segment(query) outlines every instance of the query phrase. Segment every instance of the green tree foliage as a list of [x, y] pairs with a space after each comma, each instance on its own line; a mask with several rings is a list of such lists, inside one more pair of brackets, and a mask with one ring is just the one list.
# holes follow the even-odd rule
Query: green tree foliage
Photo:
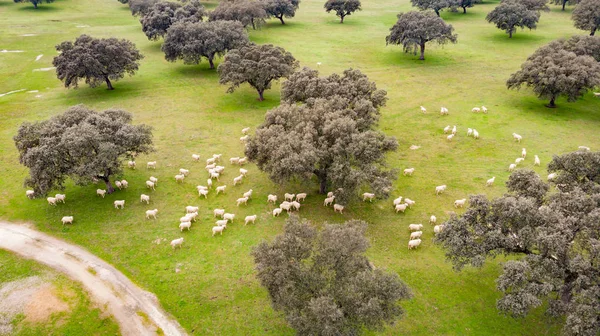
[[350, 15], [356, 11], [361, 11], [361, 5], [360, 0], [327, 0], [324, 6], [327, 13], [334, 11], [339, 18], [340, 16], [340, 23], [343, 23], [346, 16]]
[[69, 108], [65, 113], [43, 121], [31, 123], [27, 121], [21, 125], [14, 140], [20, 155], [20, 163], [29, 168], [29, 176], [25, 181], [25, 186], [33, 188], [38, 195], [45, 195], [54, 188], [62, 188], [67, 176], [79, 185], [85, 185], [97, 178], [105, 182], [109, 193], [113, 191], [109, 178], [122, 174], [122, 161], [126, 158], [132, 158], [141, 153], [148, 153], [153, 150], [151, 127], [144, 125], [131, 125], [132, 115], [124, 110], [111, 109], [101, 112], [96, 112], [82, 105]]
[[295, 12], [299, 6], [300, 0], [260, 0], [265, 10], [268, 15], [279, 19], [283, 25], [284, 23], [283, 17], [290, 18], [295, 17]]
[[599, 38], [587, 36], [587, 38], [579, 37], [574, 37], [568, 40], [558, 40], [540, 48], [533, 53], [516, 73], [512, 74], [507, 83], [508, 89], [518, 89], [523, 85], [530, 86], [539, 98], [550, 100], [548, 107], [555, 107], [555, 99], [561, 96], [565, 96], [569, 102], [575, 101], [583, 95], [588, 90], [600, 84], [600, 47]]
[[247, 34], [240, 22], [234, 21], [212, 21], [210, 22], [202, 22], [192, 23], [178, 22], [172, 25], [168, 30], [162, 47], [166, 60], [173, 62], [179, 59], [183, 60], [185, 64], [198, 64], [203, 57], [207, 58], [211, 69], [214, 69], [214, 57], [223, 55], [229, 50], [241, 47], [249, 42]]
[[504, 294], [497, 302], [498, 309], [514, 316], [524, 316], [532, 309], [548, 301], [548, 313], [557, 316], [567, 316], [563, 331], [565, 335], [595, 336], [600, 333], [600, 231], [600, 152], [576, 152], [553, 158], [548, 171], [557, 173], [556, 192], [549, 192], [549, 187], [533, 172], [514, 172], [508, 181], [509, 194], [490, 201], [483, 195], [472, 196], [468, 210], [460, 217], [453, 216], [445, 225], [444, 229], [435, 239], [446, 249], [446, 256], [458, 271], [468, 265], [481, 268], [487, 258], [503, 254], [522, 257], [505, 262], [503, 272], [496, 281], [498, 289]]
[[600, 0], [582, 0], [575, 8], [572, 14], [572, 18], [574, 22], [575, 27], [579, 29], [589, 31], [591, 36], [594, 36], [596, 31], [600, 28]]
[[540, 16], [539, 12], [534, 10], [530, 10], [523, 4], [512, 1], [504, 2], [499, 5], [486, 16], [486, 20], [491, 23], [493, 23], [500, 29], [505, 30], [509, 35], [511, 39], [513, 34], [519, 26], [522, 29], [526, 28], [535, 29]]
[[86, 35], [82, 35], [73, 42], [65, 41], [55, 47], [61, 53], [53, 59], [53, 64], [56, 68], [57, 78], [64, 82], [65, 87], [78, 87], [78, 81], [83, 78], [90, 87], [96, 87], [106, 82], [109, 90], [113, 90], [111, 80], [115, 81], [123, 78], [125, 74], [134, 75], [139, 67], [139, 61], [144, 57], [138, 50], [132, 42], [124, 39], [120, 40], [115, 38], [99, 39]]
[[579, 0], [550, 0], [550, 2], [551, 4], [560, 5], [562, 6], [562, 10], [565, 11], [565, 8], [567, 4], [572, 5], [576, 5], [581, 1]]
[[221, 20], [240, 21], [244, 27], [251, 25], [254, 30], [261, 26], [267, 21], [264, 20], [268, 17], [267, 13], [260, 2], [252, 0], [239, 0], [235, 1], [221, 1], [217, 7], [212, 11], [210, 13], [210, 21]]
[[364, 254], [369, 245], [364, 235], [367, 226], [365, 222], [354, 220], [349, 221], [342, 225], [326, 225], [319, 235], [316, 230], [309, 222], [300, 220], [297, 216], [292, 216], [287, 220], [283, 233], [277, 236], [272, 243], [263, 242], [253, 250], [258, 279], [268, 292], [274, 308], [284, 313], [288, 322], [296, 330], [298, 335], [357, 335], [367, 329], [381, 330], [387, 324], [404, 315], [398, 301], [409, 299], [411, 295], [409, 288], [393, 273], [388, 273], [373, 267]]
[[263, 92], [271, 87], [271, 81], [286, 78], [290, 76], [298, 66], [298, 62], [293, 55], [282, 48], [271, 45], [258, 45], [250, 44], [228, 52], [223, 61], [219, 66], [218, 70], [220, 77], [220, 84], [231, 84], [227, 92], [232, 92], [240, 85], [244, 83], [248, 83], [258, 91], [260, 101], [264, 100]]
[[424, 60], [425, 44], [432, 41], [442, 45], [448, 42], [457, 43], [457, 35], [453, 34], [454, 28], [450, 25], [445, 23], [442, 18], [436, 16], [429, 12], [422, 12], [412, 11], [398, 14], [398, 20], [394, 26], [390, 29], [390, 34], [386, 38], [386, 44], [395, 44], [402, 45], [405, 52], [413, 52], [415, 55], [420, 48], [420, 60]]
[[135, 16], [142, 15], [147, 12], [157, 3], [161, 1], [162, 0], [129, 0], [128, 2], [132, 15]]
[[434, 11], [439, 18], [440, 12], [442, 9], [452, 7], [454, 0], [411, 0], [411, 4], [419, 9], [424, 11], [430, 9]]
[[47, 3], [51, 3], [55, 1], [53, 0], [14, 0], [15, 3], [20, 3], [29, 2], [33, 4], [35, 9], [37, 9], [39, 4], [41, 4], [45, 1]]
[[536, 11], [550, 11], [550, 9], [548, 5], [547, 4], [548, 0], [504, 0], [500, 2], [503, 3], [511, 3], [509, 2], [520, 4], [524, 6], [529, 10]]
[[185, 6], [179, 3], [165, 1], [156, 3], [151, 9], [144, 13], [140, 20], [143, 32], [145, 33], [149, 40], [156, 40], [166, 35], [168, 29], [174, 22], [201, 22], [207, 14], [204, 8], [198, 0], [187, 1]]
[[385, 91], [377, 90], [374, 83], [368, 81], [367, 77], [357, 70], [345, 70], [343, 77], [335, 74], [319, 79], [317, 71], [305, 68], [291, 76], [282, 86], [282, 104], [267, 112], [264, 123], [257, 129], [255, 136], [251, 138], [246, 148], [246, 154], [249, 159], [257, 164], [259, 168], [269, 174], [272, 180], [281, 183], [294, 179], [308, 181], [315, 176], [320, 184], [320, 192], [324, 194], [328, 190], [336, 190], [336, 202], [343, 204], [355, 197], [358, 189], [367, 185], [379, 197], [387, 197], [391, 188], [391, 181], [396, 177], [396, 171], [387, 169], [385, 162], [385, 154], [397, 148], [397, 140], [374, 129], [380, 115], [379, 108], [385, 104]]

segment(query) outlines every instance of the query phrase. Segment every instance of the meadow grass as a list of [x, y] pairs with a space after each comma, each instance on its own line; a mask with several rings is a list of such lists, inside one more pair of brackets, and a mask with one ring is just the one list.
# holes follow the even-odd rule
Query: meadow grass
[[[192, 152], [206, 158], [217, 152], [226, 158], [243, 155], [243, 146], [238, 140], [242, 127], [258, 127], [266, 111], [279, 103], [279, 83], [265, 93], [266, 101], [258, 102], [256, 91], [245, 85], [229, 95], [205, 61], [196, 67], [165, 61], [158, 42], [148, 41], [126, 7], [109, 0], [59, 0], [35, 12], [13, 2], [0, 3], [0, 49], [25, 50], [17, 54], [0, 54], [0, 93], [23, 88], [40, 93], [18, 93], [0, 98], [0, 219], [33, 222], [39, 230], [81, 245], [111, 263], [143, 287], [157, 294], [163, 306], [191, 333], [201, 335], [293, 335], [284, 318], [271, 308], [266, 291], [256, 282], [250, 253], [253, 246], [280, 233], [286, 217], [272, 218], [265, 198], [268, 193], [309, 192], [300, 214], [318, 226], [357, 218], [369, 221], [370, 257], [376, 265], [397, 273], [411, 288], [415, 298], [402, 304], [406, 311], [405, 317], [375, 335], [537, 335], [558, 334], [562, 320], [545, 316], [542, 308], [519, 320], [499, 314], [494, 303], [500, 296], [494, 281], [500, 272], [502, 259], [489, 262], [481, 269], [467, 269], [457, 274], [445, 260], [444, 252], [432, 243], [433, 227], [426, 225], [423, 244], [415, 251], [407, 251], [408, 223], [424, 223], [434, 213], [440, 223], [448, 218], [454, 200], [483, 192], [491, 197], [504, 194], [508, 167], [526, 146], [529, 154], [524, 166], [545, 175], [545, 166], [555, 154], [573, 151], [581, 144], [596, 148], [600, 142], [600, 101], [589, 94], [575, 104], [558, 99], [559, 109], [549, 109], [528, 90], [507, 91], [505, 81], [535, 49], [555, 39], [579, 33], [570, 22], [570, 9], [563, 13], [554, 5], [550, 13], [543, 13], [537, 31], [518, 31], [512, 39], [483, 19], [498, 1], [478, 4], [466, 14], [443, 12], [441, 16], [455, 27], [459, 43], [445, 46], [428, 45], [424, 62], [394, 46], [385, 46], [385, 37], [399, 12], [411, 10], [409, 0], [365, 0], [362, 11], [347, 17], [344, 24], [323, 9], [323, 1], [303, 0], [295, 18], [288, 19], [284, 27], [275, 19], [249, 35], [253, 42], [276, 44], [291, 52], [303, 66], [315, 67], [324, 75], [357, 67], [388, 94], [389, 101], [383, 109], [379, 127], [399, 140], [399, 151], [389, 155], [389, 165], [399, 169], [416, 167], [413, 177], [399, 176], [392, 195], [409, 197], [418, 203], [405, 214], [394, 214], [390, 200], [350, 204], [343, 216], [323, 207], [316, 183], [276, 185], [250, 164], [248, 180], [233, 188], [231, 180], [237, 175], [237, 166], [228, 165], [221, 184], [228, 184], [227, 194], [199, 199], [194, 186], [207, 183], [203, 163], [191, 162]], [[95, 109], [121, 108], [134, 113], [134, 122], [153, 125], [156, 152], [138, 159], [138, 170], [126, 170], [122, 177], [130, 181], [130, 187], [101, 199], [95, 196], [96, 184], [84, 187], [66, 185], [67, 204], [49, 208], [45, 200], [27, 200], [21, 183], [28, 172], [19, 163], [12, 139], [21, 122], [49, 118], [76, 104], [85, 104]], [[65, 40], [73, 40], [82, 33], [98, 37], [119, 37], [134, 41], [145, 57], [137, 75], [114, 83], [115, 91], [98, 88], [64, 89], [53, 72], [32, 72], [37, 68], [50, 67], [55, 45]], [[222, 236], [211, 237], [213, 208], [224, 208], [238, 217]], [[186, 205], [200, 205], [200, 217], [189, 232], [180, 233], [177, 226]], [[160, 179], [149, 206], [139, 203], [139, 194], [148, 192], [143, 185], [151, 174]], [[247, 206], [235, 207], [235, 200], [251, 187], [255, 194]], [[457, 125], [460, 134], [448, 143], [441, 129], [447, 125]], [[183, 184], [175, 184], [174, 176], [182, 166], [192, 171]], [[181, 236], [186, 238], [182, 249], [173, 251], [167, 242]], [[159, 208], [158, 220], [144, 220], [144, 210]], [[59, 219], [66, 214], [75, 216], [74, 226], [62, 227]], [[478, 140], [466, 137], [466, 127], [476, 128], [482, 137]], [[242, 226], [244, 216], [258, 214], [256, 225]], [[471, 114], [471, 107], [485, 105], [490, 114]], [[157, 171], [146, 171], [145, 161], [158, 160]], [[113, 209], [113, 200], [126, 199], [125, 210]], [[447, 192], [435, 197], [434, 186], [448, 184]], [[496, 186], [485, 189], [485, 180], [496, 175]], [[512, 140], [513, 131], [525, 137], [520, 145]], [[543, 167], [533, 167], [534, 153], [541, 158]], [[447, 106], [450, 116], [440, 117], [439, 106]], [[419, 105], [427, 106], [429, 113], [420, 114]], [[422, 147], [414, 151], [407, 149], [414, 144]], [[38, 54], [45, 54], [39, 62], [33, 62]]]

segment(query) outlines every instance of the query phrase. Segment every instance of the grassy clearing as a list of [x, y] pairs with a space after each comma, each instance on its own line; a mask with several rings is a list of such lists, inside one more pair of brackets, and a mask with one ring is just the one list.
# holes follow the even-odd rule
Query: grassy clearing
[[[0, 2], [0, 49], [25, 50], [17, 54], [0, 54], [0, 93], [23, 88], [40, 93], [18, 93], [0, 98], [0, 218], [34, 222], [38, 229], [84, 246], [111, 263], [149, 291], [155, 292], [163, 305], [193, 335], [271, 335], [294, 334], [283, 318], [271, 309], [266, 293], [254, 278], [250, 249], [263, 239], [270, 239], [281, 231], [285, 217], [273, 219], [265, 198], [267, 193], [310, 192], [301, 214], [319, 224], [357, 218], [369, 220], [370, 256], [375, 264], [398, 273], [414, 291], [414, 299], [404, 304], [406, 316], [381, 334], [441, 335], [555, 335], [561, 327], [539, 309], [523, 320], [498, 315], [494, 301], [499, 298], [494, 281], [502, 266], [493, 261], [482, 269], [454, 273], [439, 248], [432, 244], [433, 228], [428, 226], [419, 251], [407, 251], [408, 223], [426, 223], [430, 214], [437, 214], [439, 222], [446, 219], [454, 200], [479, 192], [494, 196], [504, 193], [507, 169], [525, 146], [530, 156], [523, 166], [544, 174], [544, 168], [533, 167], [533, 154], [538, 154], [545, 166], [555, 153], [564, 153], [586, 144], [594, 149], [599, 143], [600, 101], [589, 95], [573, 105], [558, 99], [559, 109], [549, 110], [527, 90], [507, 92], [504, 82], [536, 48], [554, 39], [580, 33], [571, 26], [570, 13], [553, 6], [551, 13], [543, 13], [537, 31], [517, 31], [512, 40], [483, 19], [498, 1], [478, 5], [465, 14], [443, 12], [442, 17], [457, 29], [459, 44], [427, 47], [425, 63], [395, 46], [385, 46], [385, 38], [398, 12], [411, 10], [408, 0], [370, 0], [361, 11], [339, 24], [336, 16], [323, 12], [323, 1], [304, 0], [296, 17], [283, 26], [273, 19], [261, 30], [249, 34], [256, 43], [274, 43], [291, 52], [304, 66], [317, 67], [324, 75], [358, 67], [388, 93], [389, 102], [382, 112], [380, 128], [399, 139], [400, 151], [389, 156], [389, 164], [400, 169], [415, 167], [414, 177], [398, 177], [393, 194], [415, 199], [418, 204], [404, 215], [394, 215], [389, 201], [351, 204], [343, 216], [322, 207], [316, 184], [277, 186], [251, 166], [248, 180], [234, 188], [231, 181], [238, 169], [228, 165], [223, 183], [229, 186], [226, 194], [199, 200], [194, 187], [206, 181], [203, 165], [191, 162], [192, 152], [204, 157], [221, 152], [224, 158], [241, 155], [240, 129], [261, 124], [265, 112], [279, 102], [279, 84], [265, 94], [266, 102], [257, 102], [255, 91], [246, 85], [229, 95], [207, 63], [194, 66], [165, 62], [159, 43], [146, 40], [136, 19], [115, 0], [59, 0], [37, 12], [11, 2]], [[67, 186], [67, 204], [50, 208], [44, 200], [27, 201], [21, 184], [26, 172], [19, 164], [11, 138], [22, 121], [48, 118], [79, 102], [97, 109], [116, 107], [133, 112], [135, 122], [153, 125], [157, 152], [138, 160], [139, 169], [124, 174], [131, 187], [102, 199], [95, 197], [96, 186]], [[84, 33], [99, 37], [115, 36], [133, 40], [146, 57], [137, 76], [114, 83], [116, 90], [92, 89], [65, 90], [52, 72], [32, 72], [36, 68], [50, 67], [55, 44]], [[222, 236], [211, 237], [212, 209], [219, 207], [235, 212], [238, 218]], [[177, 231], [178, 220], [186, 205], [201, 205], [200, 218], [189, 233]], [[160, 178], [149, 207], [138, 202], [149, 175]], [[247, 207], [235, 208], [235, 199], [251, 187], [255, 196]], [[448, 124], [459, 127], [459, 136], [447, 143], [441, 129]], [[191, 169], [191, 176], [178, 186], [173, 177], [181, 167]], [[172, 251], [167, 242], [182, 235], [186, 240], [181, 250]], [[144, 210], [159, 208], [159, 220], [144, 220]], [[260, 215], [255, 225], [244, 227], [239, 223], [250, 214]], [[65, 228], [59, 223], [63, 215], [75, 215], [75, 224]], [[476, 128], [482, 136], [478, 141], [466, 137], [466, 127]], [[489, 115], [471, 114], [472, 106], [488, 106]], [[125, 210], [115, 210], [111, 205], [114, 199], [126, 199]], [[436, 198], [433, 187], [447, 183], [447, 193]], [[157, 159], [157, 171], [145, 171], [144, 162]], [[484, 188], [485, 180], [496, 175], [496, 187]], [[522, 145], [512, 142], [513, 131], [524, 136]], [[439, 106], [449, 107], [450, 116], [439, 117]], [[426, 106], [431, 113], [421, 115], [419, 105]], [[423, 146], [417, 151], [408, 150], [411, 144]], [[158, 238], [167, 239], [158, 245], [152, 242]], [[33, 62], [38, 54], [45, 54], [39, 62]]]

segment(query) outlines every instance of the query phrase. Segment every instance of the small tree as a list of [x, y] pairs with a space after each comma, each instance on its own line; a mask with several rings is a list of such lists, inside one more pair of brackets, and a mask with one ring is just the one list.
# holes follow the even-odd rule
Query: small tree
[[512, 2], [504, 2], [499, 5], [487, 15], [486, 19], [488, 22], [496, 24], [497, 28], [504, 30], [509, 34], [509, 38], [512, 38], [513, 33], [517, 30], [517, 27], [523, 28], [535, 29], [540, 16], [539, 12], [527, 9], [525, 5], [511, 1]]
[[153, 6], [161, 0], [129, 0], [128, 2], [132, 15], [135, 16], [142, 15], [149, 11]]
[[456, 11], [456, 8], [459, 7], [463, 9], [463, 14], [467, 14], [467, 8], [472, 8], [475, 4], [480, 2], [480, 0], [456, 0], [451, 3], [451, 7], [452, 11]]
[[251, 25], [253, 29], [256, 29], [265, 23], [265, 20], [268, 16], [262, 4], [257, 1], [249, 0], [241, 0], [237, 1], [222, 1], [210, 14], [210, 21], [221, 20], [240, 21], [244, 27]]
[[509, 194], [490, 201], [484, 195], [472, 196], [468, 210], [460, 217], [452, 216], [435, 239], [445, 248], [447, 258], [458, 271], [467, 265], [482, 267], [487, 258], [505, 254], [513, 257], [503, 265], [503, 272], [496, 281], [497, 287], [504, 295], [497, 302], [498, 309], [514, 316], [524, 316], [532, 309], [547, 302], [547, 312], [554, 316], [567, 316], [563, 331], [565, 335], [596, 336], [600, 331], [600, 231], [600, 152], [578, 152], [555, 157], [549, 167], [549, 172], [556, 172], [560, 180], [556, 181], [557, 192], [549, 192], [550, 188], [533, 172], [518, 171], [512, 174], [507, 185]]
[[349, 221], [342, 225], [326, 225], [319, 235], [310, 223], [301, 220], [296, 216], [291, 216], [286, 223], [283, 234], [276, 237], [272, 243], [263, 242], [253, 250], [258, 279], [268, 292], [275, 310], [282, 311], [298, 335], [357, 335], [365, 329], [381, 330], [386, 323], [390, 323], [403, 315], [403, 311], [398, 301], [409, 299], [411, 295], [409, 288], [393, 273], [387, 273], [373, 267], [364, 254], [369, 245], [364, 235], [367, 226], [365, 222], [355, 220]]
[[422, 12], [412, 11], [398, 14], [398, 21], [390, 30], [390, 34], [386, 38], [386, 44], [395, 44], [402, 45], [405, 52], [412, 52], [416, 55], [420, 48], [420, 60], [424, 60], [425, 44], [432, 41], [442, 45], [448, 42], [457, 43], [457, 35], [453, 34], [454, 28], [450, 25], [445, 23], [441, 18], [434, 15], [430, 12]]
[[183, 5], [179, 3], [165, 1], [156, 3], [152, 8], [143, 14], [140, 20], [143, 32], [145, 33], [149, 40], [157, 40], [165, 35], [166, 35], [168, 29], [174, 22], [201, 22], [207, 14], [204, 8], [198, 0], [192, 0]]
[[285, 23], [283, 17], [290, 18], [295, 16], [295, 12], [299, 6], [300, 0], [260, 0], [265, 10], [268, 15], [279, 19], [284, 26]]
[[88, 184], [96, 178], [104, 181], [109, 193], [114, 192], [110, 181], [111, 177], [122, 173], [122, 161], [127, 158], [132, 158], [141, 153], [148, 153], [153, 150], [151, 127], [144, 125], [131, 125], [132, 115], [122, 110], [111, 109], [98, 113], [82, 105], [78, 105], [70, 108], [64, 113], [44, 121], [31, 123], [26, 122], [21, 125], [14, 140], [20, 155], [20, 163], [29, 168], [29, 176], [25, 181], [25, 186], [33, 188], [38, 195], [44, 195], [54, 188], [62, 188], [67, 176], [80, 185]]
[[565, 11], [565, 7], [567, 4], [568, 3], [570, 5], [576, 5], [581, 1], [579, 0], [550, 0], [550, 3], [557, 5], [562, 5], [562, 11]]
[[451, 7], [453, 2], [451, 1], [453, 0], [411, 0], [411, 4], [421, 10], [426, 10], [430, 9], [434, 11], [439, 18], [440, 15], [440, 11], [445, 8]]
[[65, 87], [78, 87], [78, 80], [83, 79], [91, 88], [101, 85], [102, 82], [106, 82], [109, 90], [113, 90], [111, 80], [115, 81], [123, 78], [125, 74], [134, 75], [139, 67], [139, 62], [143, 57], [132, 42], [124, 39], [120, 40], [115, 38], [101, 39], [97, 39], [86, 35], [82, 35], [73, 42], [66, 41], [55, 47], [61, 53], [53, 59], [53, 65], [55, 66], [58, 79], [64, 82]]
[[283, 77], [288, 78], [298, 66], [298, 62], [291, 54], [282, 48], [271, 45], [252, 45], [243, 46], [238, 49], [234, 49], [228, 52], [223, 61], [218, 67], [218, 71], [220, 75], [220, 84], [231, 84], [228, 90], [231, 94], [241, 83], [247, 83], [256, 89], [259, 95], [259, 100], [264, 101], [263, 94], [265, 90], [271, 88], [271, 81], [279, 79]]
[[343, 23], [345, 17], [351, 15], [353, 12], [361, 10], [361, 5], [360, 0], [327, 0], [324, 6], [328, 14], [331, 10], [335, 11], [337, 16], [340, 17], [340, 23]]
[[14, 0], [15, 3], [20, 3], [29, 2], [33, 4], [35, 9], [37, 9], [39, 4], [41, 4], [45, 1], [47, 3], [51, 3], [55, 1], [53, 0]]
[[[593, 38], [586, 40], [576, 38], [568, 41], [560, 40], [551, 43], [538, 49], [527, 60], [516, 73], [512, 74], [507, 83], [508, 89], [518, 89], [523, 85], [533, 88], [538, 97], [551, 100], [547, 107], [556, 107], [555, 99], [560, 96], [565, 96], [569, 102], [577, 100], [589, 89], [600, 84], [600, 63], [595, 59], [593, 54], [594, 50], [593, 45], [598, 42]], [[595, 52], [598, 56], [600, 51], [596, 48]]]
[[594, 36], [596, 31], [600, 28], [600, 0], [582, 0], [575, 8], [572, 14], [572, 18], [574, 22], [575, 27], [579, 29], [588, 31], [590, 32], [590, 36]]
[[198, 64], [204, 56], [207, 58], [211, 69], [214, 69], [214, 57], [223, 55], [229, 50], [241, 47], [249, 42], [247, 34], [241, 23], [234, 21], [213, 21], [209, 22], [186, 23], [180, 22], [176, 23], [169, 28], [162, 47], [166, 60], [173, 62], [179, 59], [183, 60], [185, 64]]

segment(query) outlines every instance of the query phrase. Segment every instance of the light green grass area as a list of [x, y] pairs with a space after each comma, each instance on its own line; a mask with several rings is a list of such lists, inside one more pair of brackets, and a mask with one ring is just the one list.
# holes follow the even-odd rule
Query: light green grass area
[[87, 294], [78, 283], [74, 282], [62, 274], [57, 274], [48, 268], [30, 260], [22, 259], [4, 250], [0, 250], [0, 287], [6, 283], [20, 280], [28, 277], [39, 276], [53, 286], [54, 295], [70, 307], [67, 311], [54, 312], [47, 321], [32, 322], [25, 319], [26, 315], [20, 314], [12, 321], [13, 327], [13, 335], [25, 336], [36, 335], [70, 335], [74, 336], [87, 335], [119, 335], [119, 328], [113, 318], [104, 314], [90, 302]]
[[[433, 227], [426, 222], [431, 214], [437, 215], [439, 223], [447, 219], [455, 201], [481, 192], [494, 197], [506, 192], [507, 168], [526, 146], [529, 155], [523, 167], [533, 169], [542, 175], [552, 155], [572, 151], [582, 144], [596, 149], [600, 143], [600, 101], [589, 94], [575, 104], [558, 99], [559, 108], [550, 110], [528, 90], [506, 91], [505, 81], [535, 49], [557, 38], [580, 33], [571, 26], [570, 9], [563, 13], [555, 6], [542, 16], [537, 31], [518, 31], [511, 40], [483, 18], [498, 3], [486, 1], [463, 14], [443, 12], [442, 17], [456, 28], [459, 44], [442, 46], [428, 45], [424, 62], [394, 46], [385, 46], [385, 37], [400, 11], [410, 11], [409, 0], [370, 0], [363, 3], [364, 10], [346, 18], [344, 25], [323, 10], [323, 0], [302, 0], [298, 14], [284, 26], [272, 19], [262, 30], [249, 32], [253, 42], [276, 44], [291, 52], [304, 66], [317, 68], [325, 75], [352, 67], [360, 69], [382, 89], [388, 90], [389, 103], [382, 110], [380, 129], [398, 138], [400, 149], [389, 157], [390, 165], [399, 169], [416, 167], [413, 177], [399, 176], [392, 195], [409, 197], [418, 203], [404, 214], [394, 214], [390, 200], [349, 204], [343, 216], [324, 206], [316, 184], [275, 185], [253, 165], [249, 165], [249, 178], [240, 186], [231, 186], [238, 167], [227, 164], [222, 183], [228, 185], [227, 194], [199, 199], [194, 186], [207, 183], [203, 163], [192, 163], [192, 152], [206, 158], [217, 152], [226, 158], [243, 155], [243, 145], [238, 141], [242, 127], [258, 127], [266, 111], [279, 103], [279, 83], [265, 94], [266, 101], [258, 102], [256, 92], [246, 85], [229, 95], [205, 62], [196, 67], [165, 61], [158, 42], [147, 41], [136, 18], [116, 0], [59, 0], [36, 11], [9, 1], [0, 1], [0, 49], [21, 50], [25, 52], [0, 54], [0, 92], [22, 89], [41, 91], [37, 93], [22, 92], [0, 98], [0, 219], [34, 222], [38, 229], [81, 245], [110, 262], [147, 290], [156, 293], [162, 304], [193, 335], [293, 335], [282, 316], [272, 310], [266, 291], [256, 281], [250, 252], [253, 246], [281, 232], [286, 215], [273, 219], [265, 199], [268, 193], [309, 192], [300, 214], [318, 224], [360, 218], [369, 222], [368, 236], [372, 245], [367, 253], [376, 265], [397, 273], [413, 289], [414, 299], [403, 303], [407, 315], [380, 333], [389, 335], [546, 335], [559, 333], [561, 321], [545, 316], [541, 308], [520, 320], [498, 314], [494, 304], [500, 296], [494, 281], [502, 268], [499, 260], [488, 263], [482, 270], [467, 269], [456, 274], [444, 257], [443, 251], [432, 243]], [[19, 163], [12, 139], [21, 122], [49, 118], [76, 104], [85, 104], [99, 110], [114, 107], [134, 113], [134, 122], [152, 124], [157, 152], [138, 159], [138, 170], [126, 170], [124, 177], [131, 187], [102, 199], [95, 195], [96, 186], [66, 186], [67, 203], [51, 208], [44, 199], [27, 200], [22, 182], [27, 172]], [[145, 56], [138, 75], [114, 83], [115, 91], [98, 88], [64, 89], [53, 72], [32, 72], [38, 68], [49, 67], [56, 53], [53, 46], [64, 40], [73, 40], [83, 32], [98, 37], [118, 37], [133, 40]], [[238, 216], [222, 236], [211, 237], [212, 209], [222, 207]], [[189, 232], [180, 233], [177, 225], [186, 205], [201, 206], [199, 220]], [[408, 223], [426, 223], [423, 244], [415, 251], [407, 251]], [[148, 192], [143, 183], [152, 174], [160, 179], [149, 206], [139, 203], [139, 194]], [[248, 206], [235, 207], [235, 200], [251, 187], [255, 193]], [[447, 125], [457, 125], [460, 134], [450, 143], [441, 130]], [[173, 180], [180, 167], [192, 170], [182, 185]], [[173, 252], [168, 241], [185, 236], [183, 248]], [[159, 220], [144, 220], [144, 211], [159, 208]], [[63, 227], [59, 219], [66, 214], [76, 217], [73, 226]], [[258, 214], [256, 225], [242, 226], [244, 216]], [[484, 105], [490, 110], [488, 115], [470, 113], [472, 107]], [[465, 137], [467, 127], [478, 129], [480, 140]], [[433, 188], [441, 184], [449, 185], [445, 194], [436, 197]], [[146, 171], [145, 161], [158, 160], [158, 170]], [[113, 209], [113, 200], [126, 199], [125, 210]], [[485, 189], [485, 180], [496, 175], [496, 186]], [[522, 145], [512, 141], [513, 131], [523, 136]], [[534, 153], [541, 158], [543, 167], [533, 167]], [[441, 105], [450, 109], [450, 116], [439, 116]], [[427, 106], [429, 114], [420, 114], [419, 105]], [[408, 150], [412, 144], [422, 146], [417, 151]], [[33, 62], [38, 54], [45, 54], [39, 62]], [[167, 239], [159, 244], [153, 242], [158, 238]]]

